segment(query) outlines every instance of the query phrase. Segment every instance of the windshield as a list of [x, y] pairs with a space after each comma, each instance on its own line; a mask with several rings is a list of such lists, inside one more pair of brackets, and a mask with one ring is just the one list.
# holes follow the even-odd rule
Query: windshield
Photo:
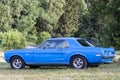
[[80, 39], [76, 40], [83, 46], [88, 47], [93, 47], [95, 46], [91, 44], [91, 43], [84, 39]]

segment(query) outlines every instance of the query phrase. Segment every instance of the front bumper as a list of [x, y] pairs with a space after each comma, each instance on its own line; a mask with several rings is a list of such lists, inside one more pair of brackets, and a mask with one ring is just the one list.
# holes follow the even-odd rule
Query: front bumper
[[8, 63], [9, 63], [9, 60], [6, 58], [3, 59]]

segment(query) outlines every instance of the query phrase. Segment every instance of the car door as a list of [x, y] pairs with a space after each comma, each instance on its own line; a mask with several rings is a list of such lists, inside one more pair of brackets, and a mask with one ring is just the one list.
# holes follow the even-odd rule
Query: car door
[[65, 47], [60, 45], [61, 43], [62, 45], [64, 41], [62, 40], [49, 40], [45, 42], [40, 48], [36, 49], [36, 51], [34, 53], [34, 57], [35, 63], [40, 64], [64, 64], [65, 62], [65, 57], [67, 53], [66, 52], [66, 48], [61, 48], [63, 47]]

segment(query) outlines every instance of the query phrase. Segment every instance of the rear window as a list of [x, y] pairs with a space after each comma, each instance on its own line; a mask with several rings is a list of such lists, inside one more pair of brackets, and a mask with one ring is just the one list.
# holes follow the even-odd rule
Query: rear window
[[86, 40], [82, 39], [78, 39], [77, 41], [83, 46], [91, 46]]

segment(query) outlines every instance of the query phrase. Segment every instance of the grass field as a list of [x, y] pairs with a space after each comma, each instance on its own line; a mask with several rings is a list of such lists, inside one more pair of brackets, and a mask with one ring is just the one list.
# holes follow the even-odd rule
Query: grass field
[[[26, 67], [26, 68], [21, 70], [17, 70], [11, 69], [8, 63], [4, 62], [3, 57], [3, 53], [0, 53], [0, 80], [120, 80], [120, 64], [119, 62], [110, 64], [103, 64], [101, 65], [97, 68], [88, 68], [84, 70], [74, 69], [71, 68], [66, 66], [54, 67], [56, 66], [41, 67], [37, 69], [31, 69]], [[118, 54], [117, 58], [117, 60], [119, 56]], [[119, 52], [116, 53], [119, 54]]]

